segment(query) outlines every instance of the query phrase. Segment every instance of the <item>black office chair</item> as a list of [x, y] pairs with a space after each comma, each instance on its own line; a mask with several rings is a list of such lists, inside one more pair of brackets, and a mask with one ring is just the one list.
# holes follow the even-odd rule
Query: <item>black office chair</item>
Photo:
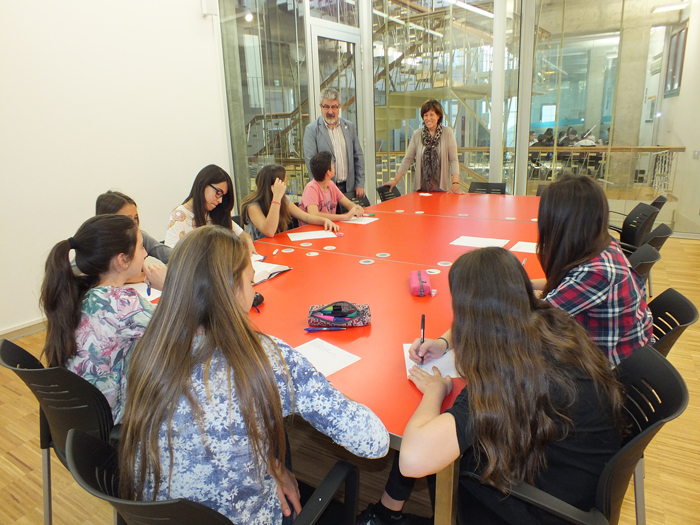
[[493, 194], [506, 195], [506, 183], [499, 183], [479, 182], [473, 181], [470, 185], [468, 192], [471, 193], [489, 194]]
[[40, 447], [42, 451], [42, 460], [44, 503], [44, 523], [50, 525], [52, 520], [51, 477], [51, 460], [50, 449], [52, 448], [61, 462], [66, 466], [66, 454], [65, 450], [68, 431], [76, 428], [88, 433], [106, 442], [110, 440], [117, 441], [120, 427], [115, 427], [110, 407], [102, 392], [86, 380], [63, 367], [44, 368], [41, 362], [28, 352], [10, 341], [2, 340], [0, 344], [0, 365], [13, 371], [28, 386], [39, 402], [40, 406]]
[[[673, 231], [667, 224], [660, 224], [650, 233], [643, 239], [643, 245], [648, 245], [660, 252], [661, 249], [670, 236], [672, 235]], [[627, 257], [629, 258], [638, 248], [622, 243], [621, 248]], [[653, 296], [651, 275], [650, 272], [647, 279], [648, 287], [648, 293], [649, 297]]]
[[[370, 206], [371, 204], [367, 196], [360, 198], [356, 196], [355, 190], [345, 193], [344, 196], [354, 203], [364, 208]], [[348, 211], [342, 205], [338, 204], [337, 210], [336, 214], [343, 214]]]
[[549, 185], [543, 184], [539, 184], [537, 188], [536, 195], [536, 196], [540, 197], [544, 191], [548, 186]]
[[642, 278], [646, 283], [647, 281], [651, 270], [654, 264], [661, 259], [660, 253], [654, 248], [647, 244], [644, 244], [628, 257], [630, 265]]
[[[180, 525], [233, 525], [230, 520], [216, 511], [199, 503], [182, 498], [153, 502], [126, 500], [118, 497], [119, 474], [116, 448], [79, 430], [71, 430], [68, 435], [67, 454], [68, 468], [78, 483], [88, 492], [98, 498], [109, 502], [116, 510], [125, 523], [129, 525], [159, 525], [170, 522]], [[359, 473], [358, 468], [344, 461], [338, 461], [311, 497], [295, 520], [295, 525], [308, 525], [317, 523], [341, 486], [345, 484], [345, 502], [343, 506], [343, 517], [334, 521], [343, 525], [353, 525], [356, 519], [359, 493]]]
[[396, 186], [391, 189], [387, 185], [383, 185], [376, 188], [380, 198], [381, 202], [393, 199], [401, 196], [400, 192]]
[[649, 302], [648, 306], [652, 312], [654, 326], [653, 331], [655, 341], [652, 345], [662, 356], [667, 356], [673, 346], [683, 332], [698, 320], [698, 311], [694, 304], [676, 290], [669, 288]]
[[667, 197], [663, 196], [664, 195], [659, 195], [655, 200], [650, 203], [653, 206], [660, 210], [665, 204], [668, 200]]
[[613, 225], [608, 226], [611, 230], [616, 231], [619, 235], [619, 239], [622, 243], [636, 247], [641, 246], [645, 237], [650, 233], [659, 210], [658, 208], [644, 203], [639, 203], [625, 218], [621, 228]]
[[232, 220], [234, 223], [240, 227], [242, 227], [241, 220], [241, 216], [239, 215], [234, 215], [236, 216], [232, 216]]
[[[511, 488], [511, 495], [570, 523], [598, 525], [607, 524], [613, 525], [618, 523], [622, 504], [630, 480], [645, 449], [664, 424], [676, 418], [683, 413], [688, 404], [688, 390], [682, 378], [672, 364], [649, 345], [635, 351], [633, 355], [623, 360], [614, 370], [626, 389], [627, 399], [625, 406], [626, 417], [631, 426], [629, 434], [625, 438], [622, 449], [612, 457], [605, 467], [598, 481], [595, 507], [586, 511], [577, 508], [531, 485], [523, 483]], [[635, 501], [643, 500], [643, 492], [638, 494], [635, 485]], [[463, 473], [477, 479], [478, 475], [471, 473]], [[638, 505], [638, 520], [640, 510]]]

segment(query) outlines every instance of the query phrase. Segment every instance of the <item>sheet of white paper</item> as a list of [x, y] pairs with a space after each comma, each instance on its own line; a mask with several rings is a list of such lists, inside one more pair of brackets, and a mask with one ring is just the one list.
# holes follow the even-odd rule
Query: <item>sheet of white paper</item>
[[410, 343], [403, 345], [407, 376], [408, 378], [410, 369], [414, 366], [416, 366], [429, 373], [433, 373], [432, 367], [437, 366], [442, 376], [444, 377], [448, 375], [453, 378], [460, 377], [455, 368], [454, 355], [454, 350], [449, 350], [446, 354], [423, 365], [418, 364], [411, 360], [409, 356]]
[[449, 243], [452, 245], [474, 247], [479, 248], [496, 246], [497, 247], [504, 247], [510, 240], [487, 238], [465, 236], [462, 236]]
[[144, 298], [149, 301], [153, 301], [161, 296], [161, 291], [151, 288], [151, 293], [149, 297], [147, 290], [147, 283], [126, 283], [123, 287], [129, 287], [134, 289]]
[[309, 232], [289, 233], [288, 232], [288, 236], [291, 241], [298, 241], [318, 239], [327, 238], [335, 238], [336, 236], [333, 232], [329, 231], [307, 231]]
[[536, 253], [536, 249], [537, 243], [529, 242], [519, 241], [509, 250], [511, 251], [527, 253]]
[[432, 196], [432, 194], [430, 193], [419, 193], [419, 196]]
[[265, 256], [264, 256], [257, 254], [251, 254], [251, 260], [255, 262], [264, 260]]
[[378, 218], [374, 217], [354, 217], [353, 219], [345, 221], [337, 221], [339, 222], [355, 224], [364, 225], [369, 224], [373, 222], [378, 220]]
[[314, 367], [326, 377], [359, 360], [359, 357], [318, 338], [314, 339], [295, 348], [309, 360]]

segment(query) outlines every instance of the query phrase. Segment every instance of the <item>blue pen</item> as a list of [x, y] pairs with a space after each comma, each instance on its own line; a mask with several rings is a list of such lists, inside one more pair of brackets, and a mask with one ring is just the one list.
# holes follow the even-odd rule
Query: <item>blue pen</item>
[[347, 329], [344, 327], [308, 327], [304, 329], [307, 333], [309, 333], [323, 331], [337, 331], [343, 330]]
[[147, 295], [150, 296], [151, 294], [151, 284], [148, 280], [147, 282]]

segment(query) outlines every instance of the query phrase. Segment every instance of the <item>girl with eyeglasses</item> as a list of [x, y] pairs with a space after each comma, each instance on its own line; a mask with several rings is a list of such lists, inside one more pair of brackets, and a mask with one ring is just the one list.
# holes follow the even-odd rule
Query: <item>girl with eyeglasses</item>
[[244, 198], [241, 208], [241, 218], [244, 227], [255, 241], [263, 237], [271, 237], [288, 229], [292, 218], [296, 219], [305, 223], [323, 226], [325, 230], [338, 231], [340, 227], [329, 219], [312, 215], [299, 209], [288, 197], [286, 193], [286, 171], [282, 165], [269, 165], [262, 168], [256, 177], [256, 190]]
[[254, 274], [247, 246], [227, 229], [207, 225], [187, 235], [173, 252], [163, 293], [151, 323], [137, 347], [131, 362], [126, 410], [120, 441], [120, 484], [123, 497], [146, 501], [184, 497], [206, 505], [229, 517], [236, 524], [287, 524], [300, 509], [298, 485], [286, 466], [285, 417], [296, 413], [336, 442], [358, 456], [374, 458], [387, 454], [390, 436], [378, 417], [368, 408], [343, 396], [297, 351], [279, 339], [257, 332], [248, 318], [254, 296], [252, 282]]
[[245, 240], [253, 253], [255, 252], [251, 237], [237, 224], [232, 221], [231, 215], [234, 203], [233, 183], [228, 173], [217, 165], [208, 165], [199, 172], [185, 201], [171, 213], [169, 226], [165, 238], [165, 244], [172, 247], [188, 233], [198, 227], [206, 225], [219, 225], [233, 231], [235, 235]]
[[[111, 408], [115, 424], [122, 420], [128, 365], [133, 347], [144, 332], [153, 314], [154, 307], [133, 289], [124, 286], [127, 280], [140, 276], [143, 269], [150, 284], [161, 290], [167, 269], [163, 265], [146, 266], [143, 261], [147, 255], [138, 225], [129, 217], [109, 214], [92, 217], [85, 222], [73, 236], [56, 244], [47, 258], [41, 292], [41, 305], [47, 317], [47, 335], [43, 353], [49, 366], [63, 366], [94, 384], [105, 396]], [[75, 262], [82, 275], [75, 275], [70, 262], [70, 251], [75, 251]]]

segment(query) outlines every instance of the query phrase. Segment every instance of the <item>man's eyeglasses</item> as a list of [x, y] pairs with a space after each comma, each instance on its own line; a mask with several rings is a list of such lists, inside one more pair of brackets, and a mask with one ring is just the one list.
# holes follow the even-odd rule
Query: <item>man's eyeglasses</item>
[[338, 105], [334, 105], [330, 106], [326, 104], [321, 105], [321, 107], [324, 110], [332, 109], [334, 111], [338, 110], [341, 107]]
[[222, 198], [224, 195], [225, 194], [224, 191], [219, 188], [218, 188], [212, 184], [208, 184], [211, 188], [215, 190], [215, 196], [218, 200], [218, 198]]

